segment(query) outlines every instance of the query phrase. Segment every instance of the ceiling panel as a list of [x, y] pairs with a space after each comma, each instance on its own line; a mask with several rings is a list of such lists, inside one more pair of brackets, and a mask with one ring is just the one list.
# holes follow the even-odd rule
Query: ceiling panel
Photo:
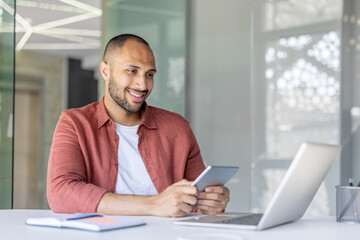
[[83, 58], [87, 56], [92, 56], [98, 53], [100, 45], [101, 33], [101, 17], [102, 13], [101, 6], [101, 0], [16, 0], [16, 50], [26, 49], [39, 52], [67, 57]]

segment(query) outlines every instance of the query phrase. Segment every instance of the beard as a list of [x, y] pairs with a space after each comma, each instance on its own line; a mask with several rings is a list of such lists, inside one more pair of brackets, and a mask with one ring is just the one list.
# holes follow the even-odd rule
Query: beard
[[137, 106], [132, 106], [128, 101], [125, 96], [125, 91], [127, 91], [127, 88], [123, 89], [123, 88], [117, 86], [112, 76], [110, 76], [109, 81], [109, 85], [108, 87], [109, 93], [111, 97], [117, 104], [119, 106], [125, 110], [131, 113], [138, 113], [140, 110], [142, 106], [143, 105]]

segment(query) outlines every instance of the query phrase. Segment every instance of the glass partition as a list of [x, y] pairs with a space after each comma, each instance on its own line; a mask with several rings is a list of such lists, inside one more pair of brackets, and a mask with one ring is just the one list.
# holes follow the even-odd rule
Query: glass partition
[[13, 151], [13, 100], [14, 78], [14, 5], [15, 7], [14, 1], [8, 0], [0, 0], [0, 209], [12, 208], [12, 195]]
[[40, 209], [49, 208], [46, 193], [47, 168], [53, 134], [61, 112], [65, 109], [73, 107], [81, 107], [97, 99], [96, 92], [97, 82], [93, 75], [98, 68], [98, 64], [101, 30], [101, 0], [55, 1], [34, 1], [32, 5], [27, 1], [16, 1], [16, 28], [15, 45], [16, 53], [15, 70], [14, 113], [14, 144], [13, 209]]

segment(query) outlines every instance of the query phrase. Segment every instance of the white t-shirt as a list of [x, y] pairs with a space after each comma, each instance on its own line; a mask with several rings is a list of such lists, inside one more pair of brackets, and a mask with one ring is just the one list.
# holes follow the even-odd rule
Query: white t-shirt
[[137, 132], [138, 126], [123, 126], [116, 123], [116, 132], [119, 136], [118, 157], [118, 172], [116, 184], [115, 193], [122, 194], [145, 195], [154, 195], [158, 194], [158, 193], [146, 169], [140, 154], [138, 150], [138, 137]]

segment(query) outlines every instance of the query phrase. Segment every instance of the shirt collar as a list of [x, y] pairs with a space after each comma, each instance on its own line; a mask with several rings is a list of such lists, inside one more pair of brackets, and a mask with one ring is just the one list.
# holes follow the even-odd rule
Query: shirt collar
[[[153, 113], [151, 107], [148, 106], [146, 102], [145, 101], [142, 107], [144, 109], [144, 113], [141, 121], [139, 125], [139, 126], [143, 125], [148, 128], [151, 129], [157, 129], [156, 123], [155, 122], [153, 118]], [[110, 119], [110, 118], [107, 112], [104, 102], [104, 96], [99, 103], [96, 112], [97, 110], [98, 124], [98, 128], [100, 128], [108, 121], [114, 122]]]
[[96, 111], [97, 111], [98, 124], [98, 128], [101, 128], [106, 122], [110, 120], [112, 121], [109, 116], [105, 107], [104, 100], [104, 96], [99, 103]]
[[149, 107], [145, 101], [142, 107], [145, 110], [141, 121], [139, 125], [139, 126], [143, 125], [148, 128], [151, 129], [157, 129], [157, 126], [153, 118], [153, 114], [154, 114], [151, 107], [150, 106]]

